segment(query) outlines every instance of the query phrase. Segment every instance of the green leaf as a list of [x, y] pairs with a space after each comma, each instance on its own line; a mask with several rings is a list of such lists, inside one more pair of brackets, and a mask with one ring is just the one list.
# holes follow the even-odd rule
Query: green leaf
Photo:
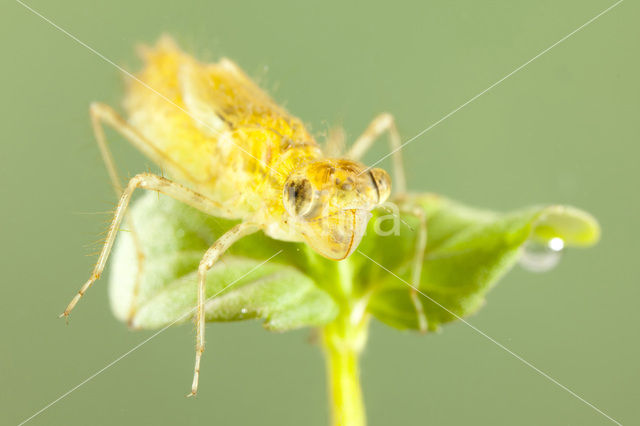
[[[303, 243], [288, 243], [270, 239], [259, 233], [243, 238], [228, 251], [207, 275], [207, 297], [215, 296], [207, 304], [207, 321], [231, 321], [260, 318], [268, 329], [279, 330], [326, 324], [365, 301], [367, 311], [386, 324], [402, 329], [418, 329], [418, 319], [410, 295], [411, 271], [419, 222], [414, 215], [402, 213], [398, 235], [379, 235], [374, 230], [396, 218], [383, 211], [376, 213], [357, 252], [343, 262], [330, 261], [316, 254]], [[597, 223], [589, 214], [574, 208], [561, 206], [539, 206], [505, 214], [471, 208], [436, 195], [422, 194], [409, 197], [403, 202], [423, 209], [427, 217], [428, 239], [419, 289], [430, 330], [437, 330], [439, 325], [474, 313], [483, 305], [486, 294], [518, 260], [526, 244], [545, 244], [556, 237], [566, 245], [584, 247], [594, 244], [600, 235]], [[148, 194], [133, 203], [132, 215], [144, 259], [132, 322], [133, 327], [154, 328], [191, 318], [196, 301], [196, 273], [198, 264], [205, 251], [216, 239], [237, 222], [211, 217], [164, 196]], [[127, 320], [132, 310], [138, 260], [131, 232], [120, 232], [114, 254], [110, 290], [113, 310], [118, 318]], [[280, 251], [277, 256], [261, 267], [262, 262]]]
[[[470, 208], [450, 200], [434, 195], [412, 196], [408, 203], [422, 206], [427, 214], [428, 240], [419, 288], [426, 296], [420, 296], [430, 329], [437, 330], [439, 325], [472, 314], [483, 305], [486, 294], [495, 284], [518, 260], [526, 243], [531, 240], [545, 243], [554, 238], [561, 238], [565, 245], [586, 247], [595, 243], [599, 236], [599, 226], [593, 217], [578, 209], [560, 206], [534, 207], [506, 214], [500, 214]], [[415, 245], [415, 231], [403, 225], [399, 236], [395, 236], [392, 245], [387, 242], [389, 237], [372, 236], [362, 248], [364, 253], [402, 278], [405, 282], [378, 267], [371, 268], [367, 261], [359, 260], [361, 283], [364, 289], [374, 288], [368, 309], [381, 321], [398, 328], [418, 329], [418, 319], [411, 301], [407, 283], [411, 283], [411, 254]], [[402, 216], [415, 230], [418, 225], [417, 219]], [[396, 248], [402, 246], [403, 255], [399, 255]]]
[[[110, 297], [115, 316], [137, 328], [158, 328], [174, 322], [184, 322], [193, 317], [197, 299], [197, 270], [200, 259], [208, 247], [235, 222], [210, 217], [166, 197], [148, 194], [136, 202], [131, 211], [139, 246], [145, 255], [133, 315], [130, 319], [138, 266], [134, 241], [130, 232], [120, 232], [114, 253], [110, 279]], [[297, 268], [288, 265], [293, 257], [298, 257], [296, 245], [279, 242], [257, 235], [247, 238], [228, 252], [207, 274], [206, 289], [206, 315], [207, 321], [232, 321], [261, 318], [268, 329], [280, 331], [307, 326], [317, 326], [331, 321], [339, 312], [332, 298]], [[267, 263], [263, 262], [279, 250], [283, 251]]]

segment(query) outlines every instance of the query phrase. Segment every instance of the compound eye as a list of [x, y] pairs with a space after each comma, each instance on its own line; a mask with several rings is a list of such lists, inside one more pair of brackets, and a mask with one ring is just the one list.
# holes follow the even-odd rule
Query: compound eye
[[288, 213], [293, 216], [303, 216], [311, 210], [313, 204], [314, 194], [314, 190], [309, 180], [302, 178], [298, 178], [292, 180], [285, 185], [283, 194], [284, 206]]
[[374, 186], [376, 190], [376, 194], [378, 199], [376, 204], [380, 204], [386, 201], [389, 196], [391, 192], [391, 180], [389, 176], [385, 170], [378, 168], [373, 169], [369, 170], [369, 175]]

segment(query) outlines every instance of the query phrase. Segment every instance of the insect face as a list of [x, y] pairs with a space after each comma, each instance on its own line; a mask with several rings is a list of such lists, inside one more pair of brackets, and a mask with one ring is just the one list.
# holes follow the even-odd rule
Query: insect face
[[381, 169], [366, 170], [362, 164], [349, 160], [337, 160], [329, 159], [311, 163], [292, 173], [285, 184], [283, 191], [283, 203], [288, 216], [295, 229], [312, 248], [323, 256], [335, 260], [341, 260], [349, 256], [357, 247], [365, 232], [373, 208], [385, 201], [390, 194], [391, 182], [387, 173]]

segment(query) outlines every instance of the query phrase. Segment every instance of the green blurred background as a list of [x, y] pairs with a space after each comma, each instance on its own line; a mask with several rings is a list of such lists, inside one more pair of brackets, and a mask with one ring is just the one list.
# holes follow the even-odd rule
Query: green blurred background
[[[638, 187], [640, 71], [638, 5], [628, 0], [409, 145], [405, 151], [410, 189], [437, 192], [477, 206], [506, 210], [537, 203], [568, 203], [591, 211], [601, 222], [604, 237], [595, 249], [569, 251], [554, 272], [536, 275], [516, 268], [489, 294], [487, 306], [469, 321], [625, 425], [639, 422], [638, 261]], [[331, 124], [343, 124], [352, 141], [375, 114], [387, 110], [396, 116], [404, 139], [410, 138], [612, 4], [607, 0], [538, 1], [318, 2], [110, 1], [31, 1], [27, 3], [116, 63], [136, 71], [135, 43], [153, 41], [162, 33], [172, 33], [187, 50], [206, 60], [230, 56], [319, 135]], [[111, 316], [105, 279], [99, 282], [78, 307], [68, 327], [56, 317], [89, 274], [99, 239], [115, 201], [90, 128], [87, 107], [95, 99], [119, 106], [123, 81], [116, 69], [14, 1], [1, 5], [1, 75], [0, 210], [2, 285], [0, 372], [0, 424], [18, 424], [152, 334], [130, 331]], [[327, 425], [323, 358], [305, 330], [278, 335], [263, 331], [257, 322], [208, 326], [208, 346], [198, 398], [186, 399], [192, 373], [194, 330], [189, 324], [169, 329], [34, 418], [29, 425], [205, 425]], [[370, 425], [603, 425], [611, 422], [462, 323], [445, 327], [442, 334], [422, 336], [374, 324], [361, 368]], [[118, 165], [129, 176], [153, 166], [110, 131]], [[371, 163], [389, 150], [382, 142], [366, 158]]]

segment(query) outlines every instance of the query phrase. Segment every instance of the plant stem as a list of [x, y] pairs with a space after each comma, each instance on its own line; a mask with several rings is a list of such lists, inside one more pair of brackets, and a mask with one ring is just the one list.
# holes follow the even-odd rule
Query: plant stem
[[354, 317], [352, 309], [344, 312], [333, 322], [324, 327], [322, 334], [322, 342], [326, 360], [328, 384], [333, 426], [366, 426], [365, 412], [359, 377], [359, 356], [366, 342], [368, 323], [368, 319], [363, 315]]

